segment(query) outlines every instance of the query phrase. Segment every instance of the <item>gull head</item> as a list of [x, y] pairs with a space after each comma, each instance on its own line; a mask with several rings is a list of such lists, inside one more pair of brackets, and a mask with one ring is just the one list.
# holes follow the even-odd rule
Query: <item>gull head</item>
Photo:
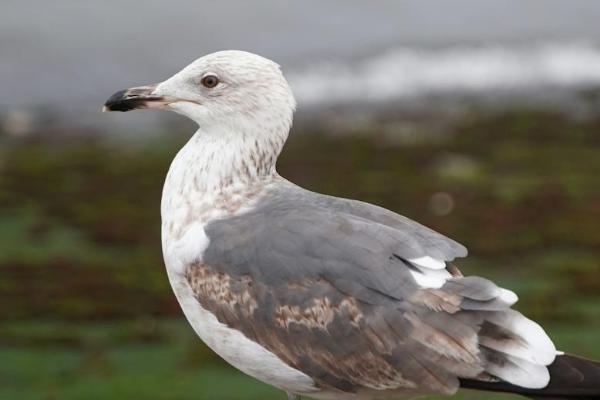
[[170, 110], [186, 116], [194, 121], [202, 128], [220, 127], [227, 126], [229, 131], [247, 130], [247, 126], [257, 126], [264, 129], [289, 129], [296, 104], [290, 88], [278, 65], [272, 61], [257, 55], [242, 51], [221, 51], [201, 57], [170, 78], [160, 83], [126, 89], [116, 92], [104, 104], [103, 111], [128, 111], [138, 109], [161, 109]]

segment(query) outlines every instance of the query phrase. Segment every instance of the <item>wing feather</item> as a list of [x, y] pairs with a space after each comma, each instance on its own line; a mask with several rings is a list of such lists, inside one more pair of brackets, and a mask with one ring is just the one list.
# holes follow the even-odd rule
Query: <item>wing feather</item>
[[[454, 276], [439, 264], [467, 253], [462, 246], [402, 217], [394, 217], [385, 212], [352, 203], [337, 203], [330, 199], [316, 201], [310, 196], [275, 194], [261, 200], [254, 210], [238, 216], [212, 222], [205, 227], [209, 242], [201, 261], [187, 265], [186, 277], [198, 301], [222, 322], [240, 331], [272, 352], [291, 366], [312, 377], [319, 386], [348, 392], [379, 391], [452, 394], [458, 387], [458, 378], [477, 378], [486, 372], [507, 379], [514, 376], [516, 381], [522, 382], [522, 370], [539, 373], [548, 360], [536, 363], [529, 357], [518, 357], [540, 347], [535, 339], [546, 335], [517, 313], [509, 309], [511, 296], [491, 282], [482, 278]], [[498, 333], [502, 327], [512, 331], [523, 327], [528, 329], [520, 347], [513, 342], [500, 343]], [[415, 278], [418, 274], [428, 277], [440, 275], [435, 287], [428, 287]], [[482, 325], [488, 346], [482, 351], [481, 343]]]

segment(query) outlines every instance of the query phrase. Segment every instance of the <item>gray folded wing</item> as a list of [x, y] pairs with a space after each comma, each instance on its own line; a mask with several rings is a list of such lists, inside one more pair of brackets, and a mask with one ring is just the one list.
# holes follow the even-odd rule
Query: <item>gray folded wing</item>
[[411, 247], [406, 247], [404, 256], [408, 259], [427, 256], [444, 261], [451, 261], [456, 258], [465, 257], [467, 253], [467, 249], [459, 243], [431, 229], [408, 218], [381, 207], [356, 200], [324, 195], [308, 191], [286, 181], [272, 190], [266, 198], [265, 204], [288, 204], [292, 206], [297, 205], [306, 205], [312, 208], [320, 208], [325, 211], [350, 215], [392, 228], [403, 237], [409, 237]]
[[[489, 281], [481, 278], [448, 278], [440, 289], [419, 286], [411, 270], [416, 267], [406, 260], [431, 255], [447, 260], [465, 254], [464, 247], [420, 225], [359, 203], [319, 199], [293, 191], [275, 191], [261, 200], [252, 211], [230, 218], [211, 222], [205, 229], [210, 242], [201, 261], [187, 266], [187, 277], [198, 301], [222, 322], [240, 331], [275, 354], [287, 363], [312, 377], [319, 386], [350, 392], [377, 390], [452, 393], [458, 388], [458, 377], [476, 378], [486, 374], [487, 367], [495, 362], [505, 364], [504, 349], [518, 353], [528, 342], [510, 330], [503, 331], [500, 345], [493, 341], [498, 331], [485, 317], [510, 307], [502, 298], [502, 291]], [[481, 325], [488, 326], [490, 348], [483, 353], [478, 345]]]
[[[363, 218], [395, 229], [411, 237], [416, 242], [417, 246], [409, 250], [410, 255], [417, 257], [427, 256], [444, 261], [451, 261], [458, 258], [467, 256], [467, 249], [459, 243], [431, 229], [408, 218], [381, 207], [355, 200], [317, 194], [309, 192], [312, 196], [311, 200], [314, 205]], [[297, 192], [298, 197], [302, 197], [302, 189], [291, 187], [281, 192]]]

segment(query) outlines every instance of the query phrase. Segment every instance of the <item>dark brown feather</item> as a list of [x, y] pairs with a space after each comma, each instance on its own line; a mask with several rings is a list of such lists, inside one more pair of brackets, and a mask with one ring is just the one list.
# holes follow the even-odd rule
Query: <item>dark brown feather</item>
[[477, 344], [477, 334], [481, 321], [469, 313], [462, 313], [458, 307], [461, 300], [457, 295], [438, 290], [419, 289], [410, 300], [392, 302], [382, 294], [380, 305], [369, 304], [343, 293], [326, 280], [305, 278], [267, 285], [249, 274], [243, 275], [229, 275], [218, 268], [197, 263], [188, 267], [186, 277], [197, 299], [203, 307], [215, 314], [218, 320], [239, 331], [275, 354], [289, 365], [311, 376], [320, 387], [350, 392], [369, 390], [409, 390], [425, 389], [431, 392], [451, 394], [458, 388], [457, 374], [474, 377], [483, 372], [483, 364]]

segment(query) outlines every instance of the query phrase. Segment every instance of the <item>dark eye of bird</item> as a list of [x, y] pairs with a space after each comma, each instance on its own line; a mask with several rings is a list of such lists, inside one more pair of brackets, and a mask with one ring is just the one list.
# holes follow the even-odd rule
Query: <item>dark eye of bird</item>
[[204, 77], [203, 77], [201, 81], [202, 85], [208, 88], [214, 88], [219, 82], [219, 78], [213, 75], [208, 75]]

